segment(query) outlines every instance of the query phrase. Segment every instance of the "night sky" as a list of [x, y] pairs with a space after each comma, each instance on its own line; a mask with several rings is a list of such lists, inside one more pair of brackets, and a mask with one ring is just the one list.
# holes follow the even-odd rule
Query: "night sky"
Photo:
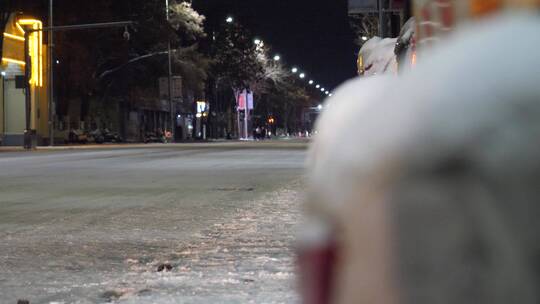
[[227, 15], [231, 15], [254, 34], [270, 44], [276, 52], [280, 54], [285, 62], [289, 67], [295, 65], [308, 74], [307, 78], [312, 79], [332, 90], [346, 80], [355, 76], [356, 72], [356, 53], [357, 47], [353, 44], [354, 36], [349, 26], [347, 14], [347, 0], [198, 0], [193, 0], [193, 6], [208, 18], [208, 26], [218, 26]]
[[[252, 33], [271, 45], [274, 51], [280, 55], [288, 67], [296, 66], [307, 73], [307, 78], [312, 79], [331, 90], [335, 89], [339, 84], [356, 75], [356, 54], [358, 47], [354, 45], [354, 36], [348, 22], [347, 9], [347, 0], [192, 0], [193, 6], [201, 13], [207, 16], [207, 27], [223, 26], [226, 16], [231, 15]], [[45, 11], [47, 1], [37, 1], [35, 5], [40, 4], [40, 8]], [[16, 2], [25, 0], [11, 0]], [[32, 3], [26, 2], [26, 6]]]

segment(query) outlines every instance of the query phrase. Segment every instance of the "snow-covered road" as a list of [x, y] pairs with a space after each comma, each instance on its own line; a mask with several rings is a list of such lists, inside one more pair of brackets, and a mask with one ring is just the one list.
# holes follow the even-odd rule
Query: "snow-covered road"
[[[281, 143], [184, 145], [112, 150], [15, 153], [0, 153], [0, 303], [14, 303], [19, 299], [28, 299], [32, 303], [103, 303], [107, 302], [134, 303], [296, 303], [293, 244], [296, 225], [299, 220], [299, 205], [302, 188], [305, 151], [303, 145]], [[159, 265], [172, 270], [158, 272]]]

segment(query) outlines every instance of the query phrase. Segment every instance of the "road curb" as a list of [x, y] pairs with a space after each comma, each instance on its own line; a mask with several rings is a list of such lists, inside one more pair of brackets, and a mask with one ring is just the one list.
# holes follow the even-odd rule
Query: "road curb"
[[113, 150], [130, 149], [153, 148], [200, 148], [220, 146], [226, 147], [233, 146], [240, 148], [254, 149], [261, 148], [282, 148], [286, 147], [291, 148], [299, 148], [304, 149], [309, 145], [309, 141], [305, 140], [278, 140], [256, 141], [240, 141], [234, 140], [218, 141], [208, 141], [188, 142], [164, 144], [160, 143], [152, 143], [146, 144], [142, 143], [130, 144], [105, 144], [67, 145], [48, 147], [50, 146], [41, 146], [31, 150], [26, 150], [21, 147], [14, 147], [0, 146], [0, 153], [7, 153], [26, 152], [30, 153], [41, 152], [65, 151], [82, 150]]

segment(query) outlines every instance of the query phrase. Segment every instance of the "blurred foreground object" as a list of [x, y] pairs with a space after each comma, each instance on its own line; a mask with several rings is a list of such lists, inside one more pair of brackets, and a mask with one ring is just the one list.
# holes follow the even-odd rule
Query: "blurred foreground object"
[[[540, 91], [540, 17], [535, 13], [509, 12], [479, 21], [459, 29], [424, 55], [416, 68], [402, 76], [379, 76], [351, 81], [335, 92], [320, 120], [308, 163], [310, 184], [306, 207], [308, 222], [298, 245], [304, 303], [362, 303], [395, 304], [469, 303], [474, 304], [540, 303], [540, 239], [538, 229], [540, 186]], [[431, 1], [438, 3], [460, 1]]]
[[[483, 18], [487, 18], [505, 12], [519, 11], [528, 10], [533, 12], [539, 10], [540, 6], [540, 0], [417, 0], [413, 1], [405, 1], [413, 4], [414, 17], [410, 18], [403, 26], [400, 34], [397, 38], [395, 49], [397, 68], [400, 72], [409, 70], [415, 66], [417, 62], [430, 52], [432, 47], [437, 45], [443, 41], [457, 29], [468, 27], [475, 22]], [[363, 55], [361, 50], [359, 56]]]

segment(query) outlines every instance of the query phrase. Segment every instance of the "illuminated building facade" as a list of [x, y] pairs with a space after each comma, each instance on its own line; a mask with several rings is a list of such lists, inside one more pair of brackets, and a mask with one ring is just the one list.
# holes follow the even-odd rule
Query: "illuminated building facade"
[[[22, 145], [26, 126], [26, 119], [25, 88], [29, 88], [31, 97], [30, 108], [30, 129], [36, 134], [35, 138], [40, 144], [48, 139], [48, 104], [46, 71], [48, 67], [46, 62], [47, 50], [43, 43], [42, 22], [36, 19], [16, 14], [12, 14], [2, 32], [2, 56], [0, 66], [0, 140], [3, 145]], [[28, 37], [29, 71], [28, 80], [25, 76], [26, 61], [25, 54], [25, 37]]]

